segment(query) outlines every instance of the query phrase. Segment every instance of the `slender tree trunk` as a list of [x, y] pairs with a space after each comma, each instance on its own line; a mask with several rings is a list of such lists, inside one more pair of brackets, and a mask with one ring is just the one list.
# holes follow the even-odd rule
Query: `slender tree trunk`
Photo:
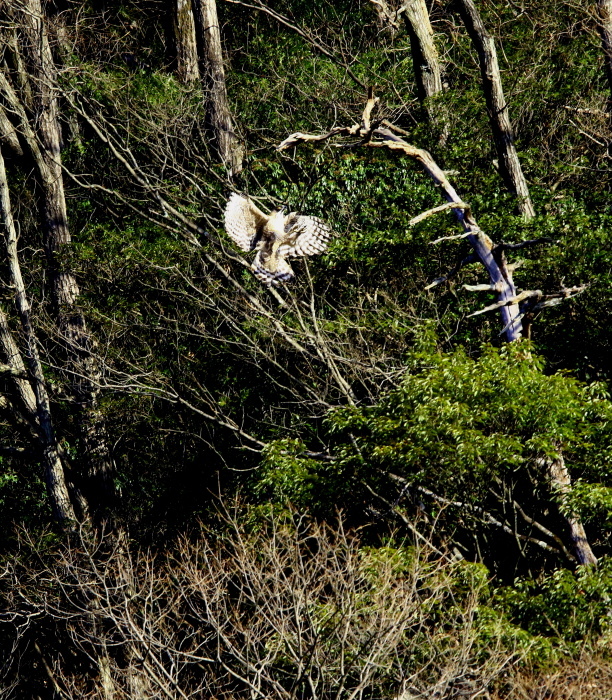
[[410, 37], [413, 64], [418, 96], [426, 111], [430, 122], [440, 128], [439, 143], [444, 146], [448, 137], [448, 122], [445, 113], [439, 111], [430, 103], [430, 99], [441, 93], [443, 88], [440, 63], [434, 40], [434, 35], [425, 0], [406, 0], [403, 7]]
[[[8, 319], [4, 311], [0, 309], [0, 345], [7, 362], [18, 374], [13, 379], [19, 401], [24, 410], [25, 415], [31, 417], [36, 415], [36, 398], [29, 381], [26, 377], [26, 367], [9, 326]], [[36, 428], [36, 420], [32, 426]], [[7, 205], [11, 203], [7, 201]], [[0, 158], [2, 158], [1, 151]]]
[[17, 156], [22, 156], [23, 152], [15, 128], [9, 120], [3, 107], [0, 106], [0, 145], [3, 145], [9, 148], [12, 153]]
[[[71, 502], [57, 440], [52, 423], [49, 398], [38, 352], [37, 341], [30, 319], [30, 309], [19, 265], [17, 247], [17, 235], [12, 215], [8, 185], [3, 157], [0, 151], [0, 209], [10, 273], [15, 292], [15, 301], [26, 344], [26, 354], [30, 384], [35, 398], [36, 414], [42, 449], [46, 482], [55, 517], [61, 522], [66, 523], [77, 519]], [[4, 313], [0, 312], [3, 318], [0, 325], [8, 327]], [[30, 403], [29, 392], [24, 392], [24, 398]], [[14, 353], [12, 360], [16, 361]]]
[[215, 0], [192, 0], [193, 4], [200, 55], [201, 70], [206, 98], [207, 126], [219, 159], [227, 167], [230, 178], [236, 175], [242, 170], [242, 150], [233, 126], [227, 93], [223, 60], [220, 31]]
[[514, 136], [508, 112], [508, 106], [504, 96], [494, 41], [487, 31], [477, 10], [473, 0], [457, 0], [465, 26], [478, 53], [484, 92], [491, 126], [496, 146], [500, 173], [507, 187], [517, 198], [519, 210], [526, 219], [532, 218], [535, 214], [527, 185], [514, 144]]
[[448, 137], [448, 120], [444, 111], [430, 103], [431, 98], [441, 93], [443, 88], [440, 62], [434, 40], [434, 35], [425, 0], [405, 0], [400, 5], [386, 0], [370, 0], [377, 14], [379, 26], [393, 36], [399, 32], [402, 13], [404, 15], [410, 39], [414, 74], [417, 87], [417, 95], [429, 121], [440, 128], [439, 144], [444, 145]]
[[85, 318], [77, 304], [79, 289], [75, 276], [59, 258], [61, 248], [71, 243], [66, 207], [61, 160], [61, 133], [58, 101], [56, 92], [57, 76], [44, 22], [40, 0], [26, 0], [26, 11], [22, 13], [22, 22], [27, 43], [27, 61], [34, 79], [33, 93], [37, 116], [36, 131], [41, 148], [34, 160], [38, 162], [43, 240], [49, 266], [53, 296], [60, 334], [66, 346], [72, 391], [80, 408], [79, 423], [86, 467], [86, 491], [95, 506], [102, 508], [108, 506], [113, 494], [114, 467], [109, 452], [105, 419], [98, 406], [99, 384], [99, 368], [94, 352], [94, 343], [87, 329]]
[[190, 83], [198, 80], [200, 76], [199, 72], [195, 22], [191, 4], [191, 0], [175, 0], [174, 17], [174, 30], [177, 65], [177, 73], [180, 80], [185, 83]]
[[425, 0], [407, 0], [404, 5], [404, 11], [408, 24], [411, 40], [413, 60], [419, 95], [424, 100], [434, 96], [442, 91], [442, 82], [440, 65], [437, 51], [434, 43], [433, 32]]
[[609, 91], [608, 102], [608, 112], [612, 113], [612, 0], [598, 0], [597, 4], [598, 22], [604, 56], [604, 62]]
[[[573, 544], [575, 554], [579, 564], [584, 565], [596, 566], [598, 562], [591, 548], [586, 536], [585, 530], [579, 518], [572, 516], [564, 516], [568, 527], [570, 538]], [[552, 487], [559, 495], [562, 501], [568, 496], [571, 490], [571, 478], [561, 454], [556, 460], [542, 460], [546, 465], [550, 481]]]

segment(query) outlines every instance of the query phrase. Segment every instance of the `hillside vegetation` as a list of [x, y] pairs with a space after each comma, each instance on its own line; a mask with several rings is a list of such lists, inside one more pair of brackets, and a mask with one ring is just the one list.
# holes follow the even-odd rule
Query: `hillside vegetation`
[[[612, 303], [612, 9], [609, 2], [465, 0], [175, 0], [6, 0], [0, 7], [0, 593], [0, 698], [200, 698], [585, 700], [612, 698]], [[293, 281], [267, 287], [249, 269], [254, 255], [240, 250], [224, 231], [224, 209], [232, 191], [248, 196], [266, 213], [282, 208], [322, 218], [335, 233], [324, 255], [292, 259]]]

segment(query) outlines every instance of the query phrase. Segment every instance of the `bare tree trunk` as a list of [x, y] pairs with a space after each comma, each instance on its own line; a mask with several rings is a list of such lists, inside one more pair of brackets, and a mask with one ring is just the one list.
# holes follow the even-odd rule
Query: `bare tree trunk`
[[440, 62], [434, 41], [434, 37], [425, 0], [406, 0], [403, 6], [409, 32], [411, 44], [411, 49], [418, 96], [426, 111], [430, 122], [440, 127], [440, 134], [439, 141], [441, 145], [445, 144], [448, 137], [448, 123], [445, 115], [437, 111], [429, 102], [434, 97], [443, 91]]
[[220, 31], [215, 0], [192, 0], [193, 4], [198, 39], [200, 50], [201, 69], [206, 97], [207, 115], [207, 128], [211, 134], [219, 159], [227, 167], [230, 178], [236, 175], [242, 170], [242, 149], [235, 133], [228, 101], [222, 52]]
[[608, 101], [608, 112], [612, 112], [612, 0], [597, 0], [597, 10], [599, 23], [599, 30], [602, 42], [605, 70], [608, 83], [609, 94]]
[[[29, 417], [36, 415], [36, 398], [29, 381], [26, 377], [26, 367], [9, 326], [8, 319], [4, 311], [0, 309], [0, 345], [8, 363], [17, 373], [14, 379], [14, 383], [19, 400], [24, 409], [24, 413]], [[32, 427], [36, 428], [36, 422], [34, 422]], [[0, 151], [0, 159], [2, 155]]]
[[408, 24], [411, 37], [411, 43], [416, 79], [421, 99], [426, 99], [434, 96], [442, 91], [441, 70], [438, 55], [433, 38], [433, 33], [425, 0], [407, 0], [404, 5], [404, 11]]
[[177, 73], [180, 80], [185, 83], [190, 83], [198, 80], [200, 76], [199, 72], [195, 24], [191, 0], [175, 0], [174, 25], [177, 65]]
[[487, 32], [473, 0], [457, 0], [464, 23], [479, 56], [483, 87], [491, 126], [497, 150], [500, 173], [507, 187], [517, 198], [519, 210], [526, 219], [532, 218], [535, 214], [527, 185], [514, 144], [514, 136], [503, 91], [494, 41], [491, 35]]
[[[46, 482], [55, 517], [61, 522], [66, 523], [77, 519], [71, 502], [57, 440], [52, 423], [49, 398], [38, 352], [37, 341], [30, 319], [30, 309], [19, 265], [17, 249], [17, 236], [10, 204], [10, 198], [3, 157], [0, 151], [0, 210], [12, 283], [14, 287], [16, 307], [19, 315], [27, 349], [26, 353], [30, 382], [35, 398], [37, 419], [43, 455]], [[8, 325], [2, 311], [3, 324], [8, 330]], [[25, 392], [26, 401], [30, 402], [29, 392]]]
[[[67, 218], [61, 161], [61, 133], [58, 102], [56, 92], [56, 70], [48, 40], [40, 0], [26, 0], [26, 11], [22, 13], [22, 22], [27, 42], [27, 61], [34, 79], [33, 92], [37, 112], [36, 129], [41, 148], [39, 154], [33, 154], [38, 167], [41, 196], [41, 211], [44, 245], [50, 269], [54, 304], [56, 309], [60, 334], [66, 345], [68, 357], [68, 371], [72, 374], [71, 389], [81, 409], [80, 425], [84, 456], [87, 467], [88, 495], [93, 498], [97, 506], [106, 506], [112, 497], [114, 468], [109, 452], [105, 420], [98, 406], [99, 367], [93, 351], [93, 340], [88, 332], [83, 314], [77, 305], [79, 287], [74, 275], [58, 258], [61, 248], [72, 243]], [[37, 149], [32, 138], [30, 146]]]
[[24, 154], [20, 144], [15, 128], [9, 120], [3, 107], [0, 106], [0, 145], [5, 145], [12, 151], [14, 155], [21, 156]]
[[440, 127], [439, 144], [444, 145], [448, 137], [448, 121], [445, 114], [434, 108], [430, 103], [431, 98], [442, 92], [443, 88], [440, 63], [434, 40], [434, 36], [425, 0], [404, 0], [400, 5], [396, 2], [384, 0], [370, 0], [377, 14], [379, 25], [394, 37], [400, 30], [401, 15], [405, 14], [406, 24], [410, 38], [414, 74], [417, 87], [417, 94], [430, 122]]
[[[584, 528], [579, 518], [572, 516], [564, 516], [568, 526], [570, 537], [572, 541], [576, 558], [581, 565], [597, 566], [598, 561], [593, 552], [587, 539]], [[571, 478], [561, 454], [556, 460], [542, 460], [546, 465], [548, 471], [550, 482], [553, 488], [559, 495], [562, 501], [569, 495], [571, 488]]]

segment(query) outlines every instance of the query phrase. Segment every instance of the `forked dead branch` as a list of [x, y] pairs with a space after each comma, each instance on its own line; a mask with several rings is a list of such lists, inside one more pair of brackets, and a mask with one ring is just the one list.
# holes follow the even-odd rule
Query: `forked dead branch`
[[360, 138], [348, 143], [335, 143], [335, 147], [352, 148], [366, 147], [386, 149], [397, 152], [417, 161], [442, 192], [447, 204], [430, 210], [413, 219], [411, 223], [415, 223], [435, 213], [451, 209], [463, 231], [457, 238], [466, 238], [473, 249], [473, 254], [466, 257], [447, 274], [433, 281], [427, 288], [432, 288], [447, 281], [465, 265], [480, 261], [489, 275], [489, 284], [479, 286], [468, 291], [491, 291], [496, 293], [496, 302], [475, 313], [499, 310], [502, 324], [501, 334], [510, 342], [529, 334], [529, 326], [534, 314], [547, 307], [556, 305], [585, 290], [587, 285], [564, 288], [550, 295], [540, 291], [518, 290], [512, 277], [515, 267], [507, 262], [505, 250], [548, 242], [550, 240], [541, 238], [513, 244], [495, 244], [491, 239], [478, 225], [469, 205], [464, 202], [429, 152], [410, 144], [399, 133], [406, 134], [385, 119], [372, 119], [372, 115], [379, 101], [370, 87], [366, 105], [360, 122], [349, 126], [334, 127], [326, 133], [318, 134], [293, 133], [277, 146], [278, 152], [308, 142], [322, 142], [340, 136]]

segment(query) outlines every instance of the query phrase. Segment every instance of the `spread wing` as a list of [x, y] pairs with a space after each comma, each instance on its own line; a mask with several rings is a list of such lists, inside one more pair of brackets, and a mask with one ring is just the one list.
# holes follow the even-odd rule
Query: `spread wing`
[[299, 215], [292, 213], [287, 216], [285, 223], [285, 232], [287, 237], [291, 242], [279, 247], [279, 254], [292, 257], [316, 255], [323, 253], [327, 248], [332, 232], [328, 225], [317, 217]]
[[225, 230], [232, 240], [244, 251], [249, 251], [254, 249], [262, 233], [262, 229], [269, 217], [256, 207], [250, 199], [241, 195], [233, 193], [228, 200], [225, 211]]

